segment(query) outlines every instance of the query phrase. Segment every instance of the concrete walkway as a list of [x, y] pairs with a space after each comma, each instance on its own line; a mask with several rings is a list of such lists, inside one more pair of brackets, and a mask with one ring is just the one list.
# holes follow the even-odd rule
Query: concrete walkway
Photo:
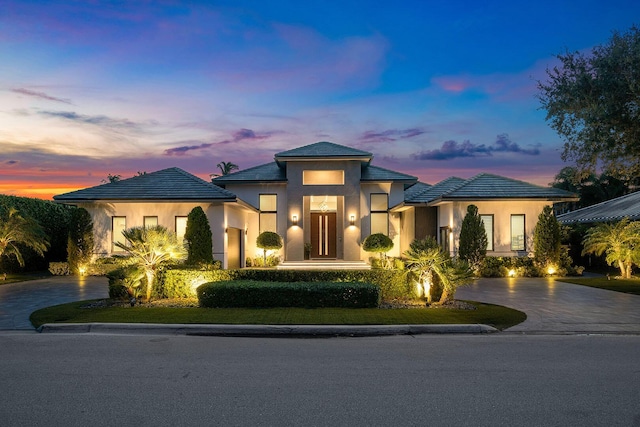
[[104, 277], [84, 277], [80, 278], [73, 276], [57, 276], [51, 278], [0, 285], [0, 330], [35, 330], [29, 319], [30, 314], [38, 309], [70, 302], [108, 297], [108, 280]]
[[478, 279], [472, 286], [459, 289], [456, 295], [457, 299], [473, 300], [506, 306], [525, 312], [527, 316], [527, 321], [506, 330], [510, 332], [539, 333], [640, 333], [640, 296], [598, 289], [541, 278], [487, 279]]

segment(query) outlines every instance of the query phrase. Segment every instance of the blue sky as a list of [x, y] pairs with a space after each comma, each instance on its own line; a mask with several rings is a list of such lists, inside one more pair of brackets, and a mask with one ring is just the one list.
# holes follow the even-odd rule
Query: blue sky
[[271, 161], [277, 152], [324, 140], [373, 152], [376, 165], [412, 174], [431, 184], [453, 175], [467, 178], [483, 170], [546, 185], [565, 164], [560, 160], [561, 140], [548, 126], [536, 96], [536, 81], [545, 78], [545, 69], [555, 66], [554, 55], [567, 50], [588, 52], [595, 45], [606, 43], [613, 30], [626, 31], [640, 15], [640, 3], [629, 1], [543, 1], [528, 3], [493, 1], [395, 1], [358, 1], [74, 2], [0, 1], [0, 186], [0, 193], [48, 198], [52, 195], [97, 184], [109, 174], [132, 175], [175, 165], [206, 179], [219, 161], [231, 161], [245, 168]]

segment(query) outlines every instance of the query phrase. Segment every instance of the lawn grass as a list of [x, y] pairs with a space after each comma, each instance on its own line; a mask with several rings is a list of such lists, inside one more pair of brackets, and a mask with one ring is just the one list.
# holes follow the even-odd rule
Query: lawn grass
[[87, 305], [87, 301], [54, 306], [36, 311], [29, 317], [35, 328], [45, 323], [91, 323], [95, 322], [116, 323], [200, 324], [260, 324], [283, 325], [289, 324], [310, 325], [383, 325], [406, 324], [487, 324], [501, 330], [523, 322], [526, 318], [525, 313], [502, 306], [472, 302], [478, 310], [462, 310], [438, 308], [382, 309], [356, 309], [334, 308], [307, 309], [301, 308], [237, 309], [206, 308], [144, 307], [145, 306], [124, 307], [81, 308]]
[[608, 280], [607, 277], [597, 277], [595, 278], [565, 278], [558, 280], [563, 282], [581, 285], [625, 293], [640, 295], [640, 278], [624, 279], [614, 279]]
[[0, 285], [19, 282], [48, 278], [52, 276], [48, 271], [42, 271], [38, 272], [18, 273], [6, 273], [6, 279], [3, 279], [4, 275], [0, 274]]

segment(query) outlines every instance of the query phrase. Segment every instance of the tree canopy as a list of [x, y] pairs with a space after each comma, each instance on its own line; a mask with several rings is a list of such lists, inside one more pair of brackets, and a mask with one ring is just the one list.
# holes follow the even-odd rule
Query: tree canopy
[[546, 118], [552, 128], [565, 140], [562, 155], [564, 161], [574, 161], [581, 176], [594, 172], [600, 167], [617, 176], [637, 176], [640, 171], [640, 29], [634, 26], [624, 33], [615, 31], [607, 44], [594, 47], [590, 53], [570, 52], [557, 55], [561, 64], [547, 71], [548, 81], [538, 81], [539, 97], [543, 108], [547, 113]]
[[189, 213], [187, 220], [186, 230], [184, 236], [188, 252], [187, 264], [209, 263], [213, 263], [212, 244], [212, 233], [208, 219], [204, 211], [200, 206], [196, 206]]
[[0, 257], [13, 255], [22, 267], [25, 263], [20, 248], [21, 245], [32, 249], [38, 254], [42, 256], [49, 246], [48, 238], [39, 223], [32, 218], [20, 215], [17, 209], [11, 207], [7, 212], [0, 217]]

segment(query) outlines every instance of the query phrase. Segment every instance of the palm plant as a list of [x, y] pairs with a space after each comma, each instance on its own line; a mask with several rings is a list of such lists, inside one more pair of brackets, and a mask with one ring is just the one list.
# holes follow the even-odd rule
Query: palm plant
[[584, 248], [582, 254], [593, 253], [599, 256], [604, 253], [606, 262], [612, 266], [617, 264], [623, 278], [631, 278], [632, 265], [640, 263], [640, 222], [630, 222], [628, 217], [616, 223], [602, 223], [588, 230], [583, 240]]
[[138, 266], [143, 269], [146, 277], [146, 299], [150, 301], [152, 286], [158, 269], [164, 264], [170, 261], [178, 261], [183, 260], [187, 257], [187, 252], [183, 244], [179, 243], [174, 233], [169, 231], [164, 227], [159, 225], [150, 227], [134, 227], [123, 231], [122, 233], [126, 240], [125, 244], [116, 241], [115, 245], [124, 250], [133, 258]]
[[24, 266], [24, 261], [18, 245], [22, 245], [30, 248], [42, 257], [49, 246], [49, 242], [47, 236], [38, 222], [31, 218], [21, 216], [16, 208], [9, 208], [5, 215], [2, 215], [0, 222], [0, 257], [5, 255], [9, 256], [11, 255], [15, 256], [20, 266]]
[[448, 253], [442, 250], [433, 237], [428, 237], [421, 240], [414, 240], [410, 245], [410, 249], [404, 253], [406, 260], [406, 265], [411, 276], [421, 287], [420, 293], [424, 295], [428, 303], [432, 302], [430, 290], [436, 278], [440, 281], [443, 291], [438, 303], [441, 304], [453, 298], [458, 287], [470, 283], [473, 279], [474, 273], [466, 262], [457, 260], [452, 260]]
[[239, 170], [239, 166], [238, 165], [231, 162], [223, 162], [225, 161], [221, 162], [216, 165], [220, 170], [222, 175], [227, 175], [234, 171], [235, 170]]

